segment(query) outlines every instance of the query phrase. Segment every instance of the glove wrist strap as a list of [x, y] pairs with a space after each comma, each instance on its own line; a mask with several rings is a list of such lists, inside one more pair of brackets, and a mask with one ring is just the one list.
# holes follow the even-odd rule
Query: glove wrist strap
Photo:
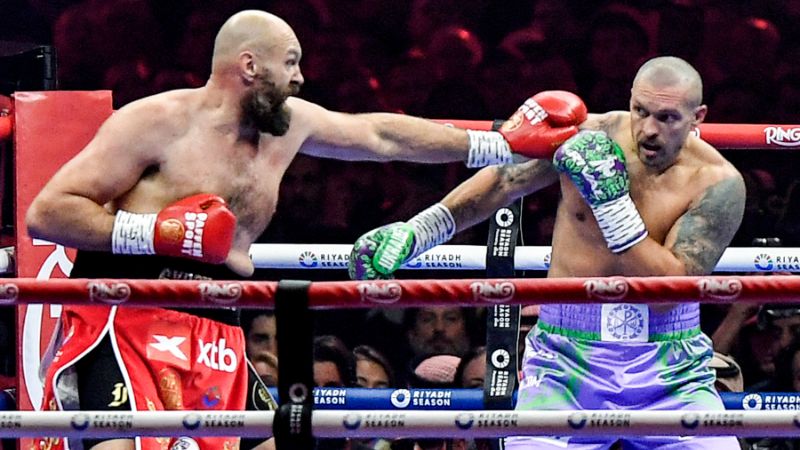
[[450, 240], [455, 233], [456, 228], [456, 224], [451, 212], [446, 206], [440, 203], [437, 203], [418, 214], [408, 221], [408, 225], [414, 230], [414, 237], [415, 241], [412, 252], [407, 259], [411, 259], [434, 247]]
[[614, 253], [621, 253], [644, 239], [648, 236], [648, 232], [635, 204], [628, 193], [617, 199], [591, 207], [609, 249]]
[[112, 253], [116, 254], [139, 255], [145, 254], [150, 255], [155, 253], [154, 246], [154, 238], [156, 218], [157, 214], [138, 214], [120, 210], [116, 214], [112, 232]]
[[493, 165], [513, 163], [513, 154], [506, 139], [499, 132], [493, 131], [485, 131], [467, 130], [470, 145], [467, 163], [465, 164], [470, 168], [478, 168]]

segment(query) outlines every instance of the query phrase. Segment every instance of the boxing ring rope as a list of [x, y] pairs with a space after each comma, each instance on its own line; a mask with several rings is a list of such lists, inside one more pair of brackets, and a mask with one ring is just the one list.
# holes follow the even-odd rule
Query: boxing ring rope
[[[727, 277], [719, 276], [691, 277], [609, 277], [587, 278], [426, 280], [395, 280], [320, 282], [311, 283], [308, 292], [310, 309], [341, 308], [367, 308], [375, 306], [410, 307], [441, 305], [478, 307], [499, 304], [546, 304], [600, 302], [617, 302], [650, 304], [695, 301], [706, 303], [752, 302], [789, 303], [800, 302], [800, 276], [750, 276]], [[278, 282], [248, 281], [61, 279], [37, 280], [26, 278], [0, 280], [0, 305], [48, 303], [199, 307], [208, 306], [273, 307]]]
[[[302, 269], [346, 269], [352, 245], [344, 244], [253, 244], [250, 249], [250, 256], [257, 268]], [[800, 272], [800, 248], [784, 247], [731, 247], [726, 250], [714, 270], [718, 272], [750, 272], [754, 271], [769, 272], [777, 271]], [[405, 263], [401, 268], [415, 270], [486, 270], [486, 247], [475, 245], [440, 245]], [[550, 264], [551, 246], [517, 246], [515, 250], [515, 269], [520, 270], [547, 270]]]
[[[485, 409], [482, 389], [403, 389], [331, 388], [318, 387], [313, 390], [314, 409], [397, 410], [481, 410]], [[800, 392], [720, 392], [726, 410], [789, 410], [800, 411]], [[269, 389], [275, 398], [279, 399], [277, 389]]]
[[[257, 269], [346, 269], [352, 245], [346, 244], [253, 244], [250, 249], [250, 255]], [[800, 272], [800, 248], [788, 247], [733, 247], [726, 249], [715, 269], [716, 272]], [[486, 247], [474, 245], [440, 245], [403, 264], [402, 269], [415, 270], [486, 270]], [[547, 270], [550, 264], [551, 246], [520, 246], [515, 249], [515, 269], [520, 270]], [[0, 248], [0, 273], [12, 273], [14, 265], [13, 247]]]
[[[743, 124], [721, 123], [703, 123], [691, 131], [694, 135], [701, 138], [713, 146], [720, 149], [737, 149], [741, 150], [754, 149], [790, 149], [800, 146], [800, 125], [782, 124]], [[498, 121], [435, 119], [435, 122], [460, 128], [479, 130], [492, 130]]]
[[[573, 436], [644, 436], [735, 435], [743, 437], [796, 437], [800, 431], [800, 413], [793, 411], [618, 411], [596, 410], [570, 411], [415, 411], [317, 410], [312, 412], [311, 427], [314, 437], [327, 438], [382, 437], [387, 438], [484, 438], [514, 435]], [[0, 414], [0, 437], [23, 437], [56, 436], [83, 438], [87, 437], [188, 436], [220, 436], [269, 437], [275, 413], [263, 411], [136, 411], [130, 412], [84, 411], [78, 412], [62, 411], [40, 412], [25, 411]]]

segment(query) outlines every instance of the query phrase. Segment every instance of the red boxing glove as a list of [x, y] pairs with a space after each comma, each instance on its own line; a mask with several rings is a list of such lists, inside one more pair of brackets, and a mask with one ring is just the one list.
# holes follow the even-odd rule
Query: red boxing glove
[[232, 246], [236, 225], [236, 217], [228, 208], [223, 198], [210, 194], [197, 194], [175, 202], [156, 214], [136, 214], [120, 210], [117, 213], [112, 234], [112, 252], [118, 254], [156, 254], [193, 259], [214, 264], [219, 264], [225, 261]]
[[550, 158], [560, 145], [578, 132], [578, 126], [587, 119], [587, 108], [581, 98], [569, 91], [542, 91], [527, 100], [501, 127], [499, 131], [506, 139], [512, 151], [529, 158]]

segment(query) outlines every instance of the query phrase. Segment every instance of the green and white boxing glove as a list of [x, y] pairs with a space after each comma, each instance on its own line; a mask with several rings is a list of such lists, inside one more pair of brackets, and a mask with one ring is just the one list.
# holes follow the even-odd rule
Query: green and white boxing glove
[[591, 208], [609, 248], [613, 253], [621, 253], [648, 237], [648, 232], [636, 206], [629, 195], [630, 185], [623, 150], [605, 132], [584, 130], [567, 140], [556, 152], [553, 157], [553, 162], [558, 171], [569, 176]]
[[387, 279], [406, 262], [432, 248], [451, 239], [456, 229], [455, 221], [449, 209], [439, 202], [418, 214], [407, 222], [396, 222], [373, 230], [361, 236], [355, 243], [351, 252], [348, 267], [349, 277], [354, 280]]

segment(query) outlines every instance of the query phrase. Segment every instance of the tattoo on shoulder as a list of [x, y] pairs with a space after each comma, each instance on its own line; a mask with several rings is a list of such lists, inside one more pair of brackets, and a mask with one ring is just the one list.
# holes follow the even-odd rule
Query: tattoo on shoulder
[[739, 227], [743, 216], [745, 199], [745, 189], [743, 179], [739, 175], [723, 180], [707, 188], [699, 202], [682, 216], [677, 223], [677, 239], [671, 251], [686, 265], [687, 275], [703, 275], [711, 273]]

